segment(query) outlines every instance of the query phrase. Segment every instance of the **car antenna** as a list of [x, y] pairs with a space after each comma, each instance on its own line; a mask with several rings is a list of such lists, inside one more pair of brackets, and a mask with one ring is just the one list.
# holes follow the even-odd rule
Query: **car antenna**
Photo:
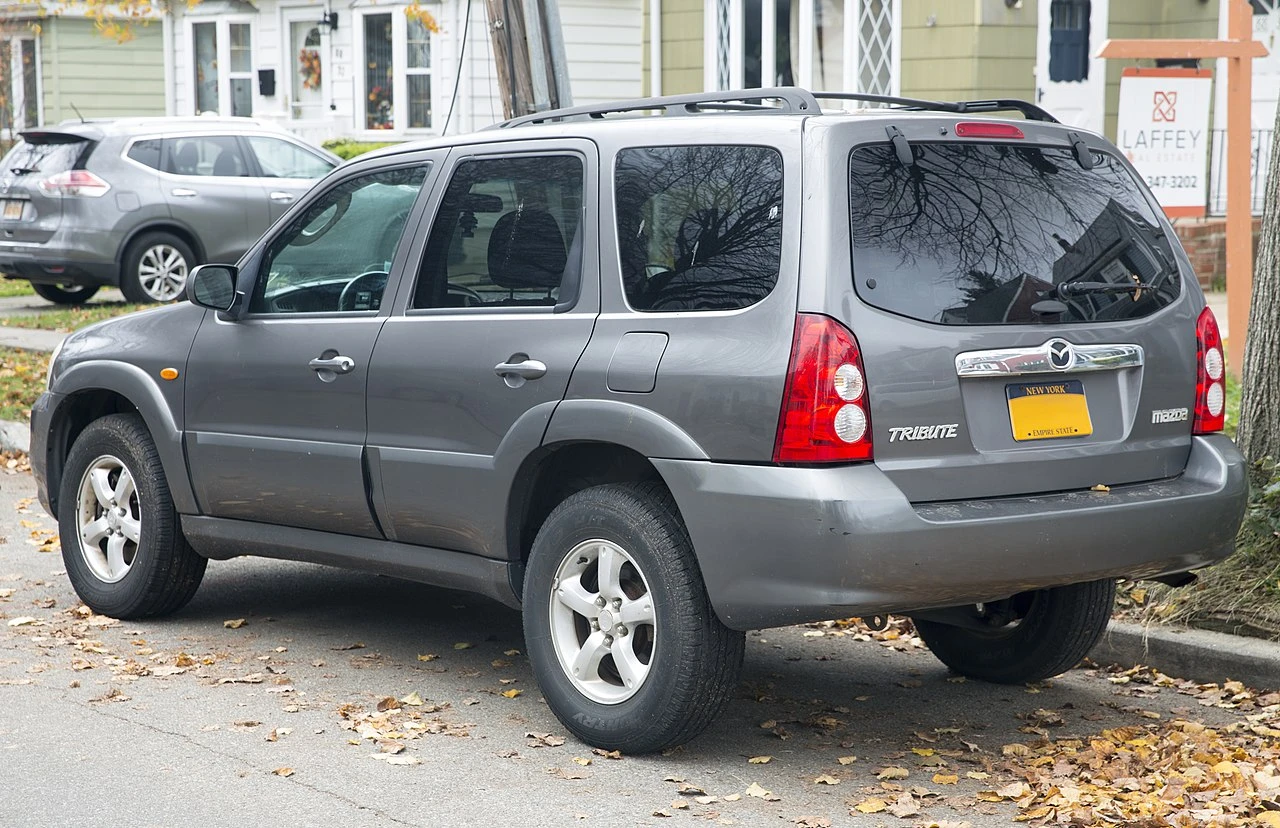
[[79, 119], [81, 123], [87, 123], [87, 121], [74, 104], [75, 103], [68, 102], [70, 107]]

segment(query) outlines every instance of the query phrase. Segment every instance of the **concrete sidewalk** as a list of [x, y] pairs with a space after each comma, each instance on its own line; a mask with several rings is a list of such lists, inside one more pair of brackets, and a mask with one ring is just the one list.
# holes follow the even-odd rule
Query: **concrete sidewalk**
[[63, 332], [0, 326], [0, 347], [7, 347], [46, 352], [52, 352], [57, 346], [68, 334]]

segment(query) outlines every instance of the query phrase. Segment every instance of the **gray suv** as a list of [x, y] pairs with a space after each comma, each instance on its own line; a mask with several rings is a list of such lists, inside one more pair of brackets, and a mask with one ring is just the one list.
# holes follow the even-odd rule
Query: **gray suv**
[[26, 132], [0, 163], [0, 273], [30, 281], [39, 296], [62, 305], [86, 302], [102, 285], [117, 285], [131, 302], [169, 301], [181, 297], [190, 269], [202, 261], [234, 261], [317, 180], [341, 162], [336, 156], [253, 119], [200, 117], [71, 121]]
[[[205, 265], [193, 273], [187, 302], [102, 323], [71, 336], [51, 363], [49, 388], [32, 411], [32, 459], [42, 504], [59, 519], [66, 569], [79, 596], [95, 611], [124, 618], [169, 614], [192, 598], [208, 561], [250, 554], [352, 567], [478, 593], [523, 611], [527, 653], [550, 710], [586, 743], [631, 752], [655, 751], [693, 738], [734, 693], [747, 630], [851, 616], [910, 615], [933, 653], [960, 674], [997, 682], [1035, 682], [1073, 667], [1107, 626], [1118, 577], [1188, 584], [1191, 571], [1229, 555], [1246, 499], [1245, 467], [1224, 428], [1223, 344], [1187, 259], [1149, 190], [1114, 146], [1020, 101], [949, 103], [822, 94], [787, 88], [653, 99], [519, 117], [492, 131], [381, 151], [334, 171], [235, 265]], [[818, 97], [875, 103], [881, 108], [823, 112]], [[1011, 108], [1025, 119], [973, 118]]]

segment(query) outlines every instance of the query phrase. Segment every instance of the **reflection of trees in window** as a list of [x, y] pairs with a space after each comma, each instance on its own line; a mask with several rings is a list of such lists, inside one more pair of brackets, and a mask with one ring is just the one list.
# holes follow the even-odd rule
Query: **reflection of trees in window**
[[746, 307], [766, 297], [777, 282], [780, 260], [782, 217], [782, 164], [780, 155], [773, 149], [736, 146], [630, 148], [619, 153], [616, 183], [618, 231], [623, 278], [629, 303], [638, 310], [714, 310]]
[[1171, 248], [1136, 183], [1122, 165], [1103, 155], [1094, 170], [1081, 169], [1067, 149], [989, 144], [916, 144], [916, 164], [903, 166], [888, 145], [861, 146], [850, 155], [850, 193], [855, 274], [860, 295], [871, 304], [917, 318], [958, 323], [1033, 322], [1030, 306], [1056, 285], [1068, 281], [1159, 281], [1163, 288], [1134, 303], [1131, 294], [1100, 294], [1073, 301], [1069, 318], [1098, 318], [1103, 309], [1127, 301], [1130, 305], [1110, 312], [1129, 317], [1146, 314], [1177, 296], [1177, 271]]

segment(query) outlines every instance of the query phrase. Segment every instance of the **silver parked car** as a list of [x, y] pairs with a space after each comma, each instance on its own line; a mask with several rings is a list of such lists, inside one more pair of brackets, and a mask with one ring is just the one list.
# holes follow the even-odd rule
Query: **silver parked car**
[[131, 302], [171, 301], [181, 295], [191, 269], [202, 261], [234, 261], [317, 180], [341, 162], [337, 157], [255, 119], [198, 117], [71, 121], [26, 132], [0, 163], [0, 274], [30, 280], [37, 294], [56, 303], [77, 304], [86, 301], [103, 285], [118, 285]]
[[[1246, 499], [1245, 464], [1224, 430], [1223, 343], [1187, 258], [1153, 196], [1115, 146], [1022, 102], [943, 103], [889, 98], [890, 108], [825, 113], [807, 90], [778, 89], [692, 95], [541, 113], [484, 132], [386, 149], [343, 166], [318, 184], [237, 263], [196, 269], [187, 302], [94, 325], [67, 338], [32, 414], [31, 458], [42, 504], [59, 519], [67, 575], [88, 607], [123, 619], [173, 613], [193, 596], [209, 560], [252, 554], [354, 567], [480, 593], [523, 611], [527, 653], [550, 710], [587, 743], [632, 752], [659, 750], [694, 737], [734, 694], [747, 629], [890, 612], [911, 615], [928, 647], [956, 672], [997, 683], [1041, 680], [1078, 664], [1106, 629], [1120, 576], [1182, 584], [1231, 552]], [[1003, 108], [1022, 111], [1026, 120], [973, 118]]]

